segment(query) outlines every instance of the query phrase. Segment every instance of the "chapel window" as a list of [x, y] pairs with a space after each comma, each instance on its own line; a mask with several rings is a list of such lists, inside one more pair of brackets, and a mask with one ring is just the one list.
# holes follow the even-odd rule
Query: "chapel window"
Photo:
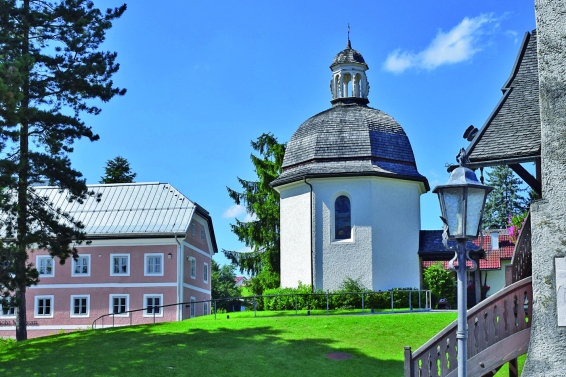
[[351, 211], [350, 200], [347, 196], [341, 195], [336, 199], [335, 204], [335, 239], [339, 240], [344, 239], [351, 239]]

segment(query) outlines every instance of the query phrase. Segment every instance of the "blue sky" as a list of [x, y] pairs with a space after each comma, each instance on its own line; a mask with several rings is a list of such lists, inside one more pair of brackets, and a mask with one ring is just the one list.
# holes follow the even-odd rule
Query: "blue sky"
[[[235, 216], [242, 220], [250, 215], [235, 206], [227, 195], [226, 186], [239, 190], [237, 178], [254, 179], [250, 142], [265, 132], [271, 132], [282, 142], [288, 141], [299, 125], [311, 116], [330, 107], [330, 65], [335, 55], [346, 47], [348, 22], [351, 28], [352, 47], [361, 53], [370, 68], [367, 74], [370, 85], [369, 105], [393, 116], [403, 127], [410, 139], [420, 173], [427, 177], [432, 188], [448, 179], [445, 164], [454, 162], [459, 149], [468, 143], [461, 137], [468, 124], [481, 127], [501, 97], [501, 87], [510, 74], [525, 32], [535, 28], [534, 0], [464, 1], [455, 0], [343, 1], [205, 1], [171, 0], [161, 2], [137, 0], [128, 3], [128, 9], [108, 33], [103, 49], [117, 51], [121, 70], [114, 78], [115, 85], [128, 89], [127, 95], [103, 104], [100, 116], [83, 118], [102, 137], [98, 142], [79, 141], [71, 158], [76, 169], [81, 170], [89, 183], [98, 183], [107, 160], [119, 155], [128, 159], [140, 182], [168, 182], [208, 210], [213, 218], [219, 249], [241, 250], [245, 248], [229, 230]], [[430, 192], [421, 196], [421, 220], [423, 229], [441, 229], [437, 197]], [[98, 0], [95, 5], [103, 8], [121, 5], [118, 0]], [[228, 262], [220, 253], [214, 258], [221, 264]]]

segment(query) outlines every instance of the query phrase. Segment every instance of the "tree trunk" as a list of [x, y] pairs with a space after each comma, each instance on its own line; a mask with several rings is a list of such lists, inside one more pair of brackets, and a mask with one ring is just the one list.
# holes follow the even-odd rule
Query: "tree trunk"
[[16, 340], [18, 341], [27, 339], [26, 287], [27, 235], [27, 223], [28, 209], [27, 202], [28, 180], [28, 171], [29, 167], [28, 154], [29, 147], [28, 142], [28, 138], [29, 126], [28, 122], [29, 110], [29, 71], [31, 68], [29, 58], [29, 0], [24, 0], [23, 5], [24, 14], [22, 23], [24, 40], [22, 47], [22, 55], [26, 63], [24, 70], [25, 77], [22, 89], [24, 96], [21, 103], [20, 128], [20, 156], [18, 176], [18, 208], [17, 231], [17, 257], [15, 258], [17, 279], [18, 279], [16, 295], [17, 294], [18, 306], [16, 325]]

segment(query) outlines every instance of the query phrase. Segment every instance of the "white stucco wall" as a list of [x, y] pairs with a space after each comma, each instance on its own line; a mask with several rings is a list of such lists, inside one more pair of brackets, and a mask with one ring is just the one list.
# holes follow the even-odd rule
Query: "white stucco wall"
[[487, 270], [487, 285], [490, 286], [490, 290], [487, 291], [486, 295], [487, 297], [491, 296], [495, 294], [505, 286], [505, 265], [512, 263], [510, 260], [502, 259], [501, 262], [501, 269], [495, 270]]
[[310, 202], [310, 187], [304, 183], [300, 182], [280, 188], [280, 214], [281, 218], [280, 229], [281, 265], [281, 286], [296, 288], [300, 280], [303, 284], [311, 285], [311, 227], [310, 223], [311, 219]]
[[[420, 287], [418, 251], [420, 224], [420, 196], [422, 192], [421, 183], [376, 177], [325, 178], [309, 180], [315, 193], [315, 278], [315, 287], [325, 290], [337, 290], [346, 278], [358, 279], [366, 287], [375, 290], [386, 290], [391, 288]], [[352, 238], [348, 240], [334, 240], [334, 202], [340, 194], [350, 197], [352, 222]]]

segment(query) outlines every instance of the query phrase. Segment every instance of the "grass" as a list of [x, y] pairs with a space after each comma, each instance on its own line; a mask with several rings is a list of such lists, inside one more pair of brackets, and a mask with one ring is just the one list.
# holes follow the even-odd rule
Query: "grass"
[[[391, 376], [403, 376], [403, 346], [411, 346], [414, 350], [456, 318], [456, 313], [422, 313], [387, 315], [283, 316], [249, 318], [249, 312], [231, 313], [229, 319], [224, 315], [200, 317], [181, 322], [85, 331], [34, 339], [18, 343], [0, 343], [0, 375], [19, 376], [181, 376], [201, 374], [223, 376], [321, 376], [328, 375], [351, 376], [356, 375]], [[325, 355], [333, 352], [343, 352], [353, 355], [349, 360], [330, 360]]]

